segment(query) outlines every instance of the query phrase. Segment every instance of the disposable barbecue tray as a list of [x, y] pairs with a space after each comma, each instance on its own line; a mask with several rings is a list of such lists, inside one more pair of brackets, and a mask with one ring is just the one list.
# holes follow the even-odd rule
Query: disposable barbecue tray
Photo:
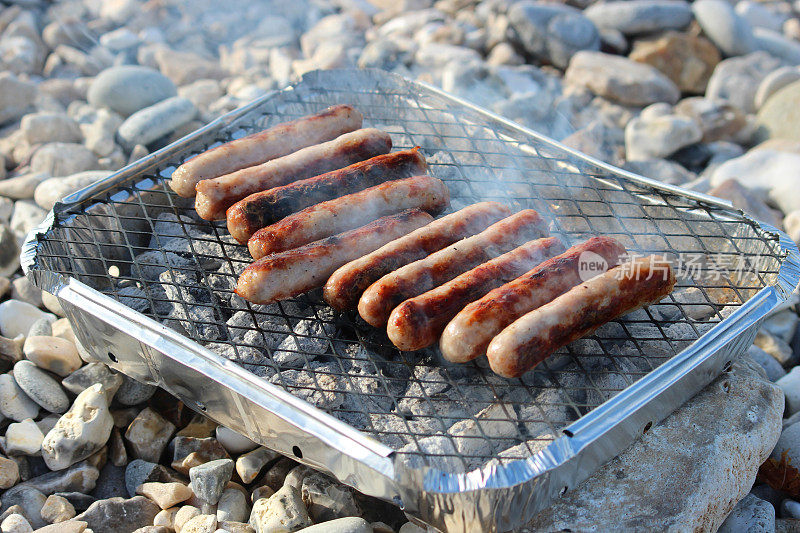
[[[502, 531], [517, 527], [588, 476], [707, 384], [750, 344], [763, 317], [787, 300], [800, 278], [798, 249], [785, 234], [715, 199], [616, 169], [434, 88], [379, 71], [341, 70], [309, 73], [298, 84], [247, 105], [60, 202], [25, 242], [22, 258], [25, 271], [38, 286], [57, 295], [87, 354], [137, 379], [163, 387], [195, 409], [262, 444], [329, 473], [362, 492], [396, 503], [413, 517], [446, 531]], [[676, 291], [660, 303], [611, 322], [591, 336], [566, 347], [518, 380], [494, 376], [483, 359], [464, 365], [448, 364], [435, 349], [399, 353], [382, 332], [369, 327], [353, 313], [336, 313], [323, 302], [319, 291], [265, 307], [247, 303], [232, 292], [237, 276], [250, 262], [246, 249], [229, 237], [223, 223], [208, 223], [196, 217], [191, 202], [176, 196], [167, 185], [170, 174], [186, 159], [218, 144], [338, 103], [351, 103], [364, 114], [365, 124], [390, 132], [396, 150], [420, 146], [434, 175], [449, 184], [453, 210], [481, 200], [498, 200], [515, 209], [534, 208], [550, 223], [551, 232], [570, 245], [595, 235], [615, 236], [633, 253], [658, 253], [674, 259], [681, 275]]]

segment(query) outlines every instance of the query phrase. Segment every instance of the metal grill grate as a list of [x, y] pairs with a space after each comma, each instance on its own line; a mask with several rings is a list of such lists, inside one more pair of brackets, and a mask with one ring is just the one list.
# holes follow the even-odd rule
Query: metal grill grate
[[[354, 74], [335, 86], [311, 82], [274, 96], [229, 126], [205, 136], [190, 152], [58, 214], [54, 229], [39, 239], [38, 266], [72, 277], [181, 332], [398, 451], [412, 465], [429, 465], [461, 473], [485, 464], [530, 457], [550, 443], [562, 430], [681, 351], [764, 287], [775, 283], [781, 259], [776, 239], [734, 212], [653, 188], [610, 171], [435, 94], [419, 92], [414, 85], [398, 85], [396, 79]], [[758, 267], [729, 275], [708, 268], [680, 281], [677, 291], [660, 303], [608, 324], [589, 337], [570, 345], [520, 379], [508, 380], [494, 375], [483, 360], [458, 366], [443, 362], [436, 349], [407, 353], [396, 351], [383, 333], [368, 326], [353, 313], [337, 314], [324, 304], [319, 291], [273, 305], [261, 306], [242, 301], [232, 292], [237, 276], [251, 262], [246, 249], [229, 237], [223, 223], [210, 224], [198, 218], [189, 202], [173, 194], [166, 181], [175, 167], [188, 157], [218, 144], [337, 103], [351, 103], [364, 113], [365, 124], [388, 131], [397, 150], [420, 146], [434, 175], [449, 184], [454, 210], [481, 200], [498, 200], [515, 209], [534, 208], [551, 223], [551, 231], [569, 245], [599, 234], [617, 238], [632, 252], [665, 254], [678, 261], [696, 253], [707, 262]]]

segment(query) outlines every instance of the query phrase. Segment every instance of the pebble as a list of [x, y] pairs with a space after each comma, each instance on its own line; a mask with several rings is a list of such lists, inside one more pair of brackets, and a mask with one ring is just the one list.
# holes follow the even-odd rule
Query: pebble
[[218, 521], [227, 521], [242, 522], [247, 520], [250, 510], [245, 493], [236, 488], [228, 488], [223, 491], [217, 504], [216, 517]]
[[70, 117], [63, 113], [43, 112], [29, 114], [24, 116], [21, 121], [20, 128], [29, 144], [42, 144], [52, 142], [59, 142], [72, 143], [82, 141], [82, 136], [78, 124]]
[[98, 168], [98, 159], [90, 150], [81, 144], [60, 142], [50, 142], [36, 150], [31, 160], [30, 170], [35, 173], [45, 173], [55, 177], [67, 176], [81, 172]]
[[124, 374], [119, 374], [123, 380], [122, 384], [117, 391], [114, 399], [121, 404], [131, 406], [143, 403], [150, 399], [156, 391], [156, 386], [140, 382]]
[[61, 200], [65, 197], [78, 191], [110, 175], [108, 171], [89, 170], [63, 177], [58, 177], [45, 180], [38, 185], [34, 192], [34, 201], [42, 208], [48, 210], [52, 209], [56, 202]]
[[3, 508], [8, 508], [16, 505], [21, 508], [21, 513], [30, 521], [32, 526], [36, 528], [42, 527], [46, 524], [41, 517], [41, 510], [46, 500], [46, 496], [38, 490], [30, 486], [20, 485], [19, 487], [15, 487], [13, 491], [7, 491], [2, 495]]
[[692, 5], [692, 10], [696, 19], [703, 31], [726, 56], [735, 56], [747, 54], [757, 49], [750, 24], [736, 13], [732, 5], [725, 0], [696, 0]]
[[4, 519], [0, 525], [0, 532], [5, 533], [31, 533], [34, 531], [31, 525], [25, 517], [19, 514], [12, 514]]
[[139, 459], [135, 459], [126, 466], [124, 477], [124, 481], [127, 491], [130, 496], [134, 496], [138, 487], [144, 483], [151, 482], [182, 482], [185, 480], [175, 472], [162, 465], [152, 463]]
[[786, 37], [781, 33], [772, 30], [761, 28], [755, 28], [753, 32], [755, 40], [756, 48], [767, 52], [774, 56], [783, 60], [787, 63], [794, 65], [800, 64], [800, 43]]
[[374, 529], [367, 521], [359, 517], [344, 517], [308, 527], [298, 530], [298, 533], [373, 533]]
[[11, 297], [14, 299], [26, 302], [36, 307], [42, 307], [41, 290], [30, 282], [25, 276], [14, 279], [11, 285]]
[[781, 60], [763, 51], [757, 51], [744, 56], [725, 59], [716, 66], [708, 83], [705, 96], [712, 100], [725, 100], [743, 112], [748, 113], [755, 112], [755, 95], [759, 85], [766, 75], [782, 66]]
[[[757, 219], [768, 223], [779, 228], [781, 222], [779, 213], [775, 210], [767, 206], [760, 195], [749, 190], [736, 180], [730, 179], [710, 189], [709, 194], [731, 201], [735, 207], [743, 210]], [[789, 350], [789, 356], [791, 356], [791, 350]]]
[[39, 453], [41, 449], [44, 436], [39, 428], [33, 420], [29, 418], [20, 422], [12, 423], [7, 427], [5, 434], [5, 449], [8, 454], [13, 455], [35, 455]]
[[179, 509], [178, 507], [173, 507], [168, 509], [164, 509], [157, 514], [153, 521], [153, 525], [157, 526], [161, 526], [169, 529], [173, 529], [173, 525], [175, 516]]
[[[0, 223], [0, 276], [9, 277], [20, 268], [20, 256], [19, 258], [20, 249], [18, 243], [18, 236], [5, 224]], [[0, 328], [2, 325], [2, 304], [0, 304]], [[14, 321], [10, 317], [8, 321]]]
[[35, 84], [18, 79], [15, 75], [9, 72], [0, 72], [0, 125], [7, 123], [21, 117], [28, 111], [35, 101], [37, 89]]
[[173, 518], [173, 527], [177, 533], [182, 531], [183, 526], [193, 518], [201, 515], [201, 511], [196, 507], [189, 505], [184, 505], [175, 514]]
[[783, 221], [784, 227], [785, 230], [795, 243], [800, 243], [800, 210], [794, 210], [787, 214]]
[[699, 124], [690, 118], [676, 115], [664, 115], [647, 119], [640, 117], [635, 118], [629, 121], [625, 129], [625, 141], [627, 160], [637, 160], [666, 157], [672, 154], [683, 147], [691, 145], [701, 140], [703, 135]]
[[250, 525], [255, 529], [256, 533], [265, 533], [284, 530], [289, 531], [295, 531], [313, 525], [298, 490], [291, 486], [284, 486], [269, 498], [263, 498], [256, 501], [253, 506], [249, 521]]
[[16, 461], [0, 455], [0, 489], [7, 489], [15, 485], [19, 482], [20, 478], [19, 466]]
[[785, 518], [800, 518], [800, 504], [796, 501], [790, 499], [786, 499], [781, 502], [781, 515]]
[[220, 444], [230, 453], [235, 455], [244, 453], [252, 450], [258, 446], [258, 444], [241, 434], [223, 426], [216, 426], [216, 437]]
[[793, 466], [800, 463], [800, 424], [795, 423], [784, 427], [770, 457], [779, 462], [785, 452], [787, 458]]
[[43, 318], [51, 318], [55, 321], [55, 316], [44, 312], [32, 305], [18, 300], [8, 300], [0, 304], [0, 335], [9, 338], [14, 338], [20, 335], [25, 336], [36, 321]]
[[248, 484], [254, 481], [264, 466], [280, 457], [279, 453], [263, 447], [259, 448], [239, 456], [236, 461], [236, 471], [244, 483]]
[[97, 107], [106, 107], [126, 117], [136, 112], [176, 95], [177, 91], [175, 84], [168, 78], [154, 69], [142, 66], [124, 65], [107, 69], [95, 78], [91, 85], [87, 96], [90, 104]]
[[735, 6], [735, 10], [738, 15], [748, 21], [752, 27], [756, 27], [768, 29], [778, 32], [782, 31], [783, 24], [788, 18], [786, 14], [778, 13], [774, 10], [772, 10], [759, 2], [750, 0], [739, 1]]
[[560, 68], [566, 68], [575, 53], [582, 50], [600, 50], [600, 36], [595, 25], [578, 10], [562, 4], [522, 1], [512, 5], [508, 12], [508, 19], [511, 26], [515, 31], [522, 45], [528, 53], [550, 62]]
[[20, 422], [25, 419], [37, 417], [40, 409], [39, 405], [30, 398], [19, 386], [11, 374], [2, 374], [0, 377], [0, 412], [4, 416], [13, 420]]
[[71, 520], [61, 523], [53, 524], [37, 529], [35, 533], [82, 533], [87, 531], [88, 524], [86, 522], [75, 520]]
[[141, 527], [151, 525], [159, 509], [157, 505], [141, 495], [128, 499], [117, 497], [109, 498], [95, 502], [84, 512], [76, 516], [76, 520], [87, 522], [89, 528], [96, 532], [111, 533], [127, 533]]
[[191, 101], [185, 98], [175, 96], [143, 109], [133, 114], [125, 120], [118, 130], [118, 138], [121, 144], [129, 149], [138, 144], [147, 145], [173, 131], [194, 119], [197, 114], [197, 109]]
[[632, 61], [626, 58], [598, 52], [581, 51], [574, 55], [565, 74], [565, 81], [570, 84], [585, 87], [599, 95], [624, 105], [643, 106], [658, 102], [676, 103], [681, 93], [673, 82], [653, 67]]
[[627, 1], [615, 1], [593, 4], [584, 11], [584, 15], [592, 21], [598, 27], [617, 30], [626, 35], [632, 35], [657, 32], [673, 29], [678, 30], [688, 26], [693, 17], [689, 4], [683, 1], [663, 0], [631, 0]]
[[305, 477], [302, 482], [301, 496], [303, 501], [306, 505], [310, 516], [315, 523], [325, 522], [343, 517], [362, 515], [362, 511], [356, 500], [352, 490], [348, 487], [340, 484], [323, 474], [315, 472]]
[[34, 323], [29, 330], [25, 340], [29, 337], [45, 336], [46, 337], [52, 336], [52, 325], [53, 321], [48, 318], [42, 318]]
[[215, 515], [202, 514], [192, 518], [183, 525], [180, 530], [181, 533], [214, 533], [217, 525], [217, 519]]
[[147, 497], [154, 501], [163, 510], [169, 509], [179, 503], [191, 498], [193, 494], [191, 489], [187, 485], [177, 482], [145, 482], [136, 489], [136, 493]]
[[[23, 352], [26, 358], [41, 368], [63, 377], [79, 369], [83, 363], [74, 344], [64, 339], [51, 336], [28, 336], [23, 347]], [[49, 321], [43, 319], [49, 328]]]
[[151, 462], [158, 462], [166, 446], [175, 430], [175, 425], [168, 421], [149, 407], [141, 411], [129, 426], [125, 434], [125, 438], [129, 445], [132, 457]]
[[718, 533], [737, 533], [742, 531], [755, 532], [771, 532], [775, 531], [775, 510], [771, 504], [762, 500], [751, 494], [747, 494], [736, 506], [718, 530]]
[[800, 208], [800, 195], [795, 194], [800, 186], [800, 177], [794, 171], [800, 164], [800, 154], [789, 153], [766, 149], [749, 151], [743, 156], [732, 159], [721, 164], [711, 173], [711, 185], [715, 186], [729, 179], [735, 179], [749, 189], [765, 194], [786, 214]]
[[[9, 224], [10, 229], [18, 239], [20, 243], [24, 240], [28, 232], [38, 226], [46, 216], [47, 212], [30, 200], [19, 200], [14, 203], [14, 209]], [[8, 268], [10, 263], [5, 262], [7, 250], [5, 241], [6, 239], [6, 230], [4, 225], [0, 237], [0, 257], [2, 260], [3, 271]], [[16, 260], [17, 268], [19, 267], [18, 257]]]
[[720, 141], [735, 141], [747, 123], [745, 115], [735, 107], [725, 101], [717, 101], [702, 97], [690, 97], [682, 100], [675, 105], [674, 110], [676, 114], [692, 118], [700, 127], [702, 131], [702, 142], [709, 143]]
[[[800, 367], [795, 366], [786, 376], [779, 379], [774, 383], [783, 390], [786, 401], [786, 409], [783, 416], [786, 418], [800, 412]], [[800, 464], [800, 457], [798, 460], [795, 464]]]
[[69, 399], [58, 381], [39, 368], [31, 361], [21, 360], [14, 365], [14, 377], [20, 387], [33, 400], [46, 410], [53, 413], [65, 413], [70, 405]]
[[50, 178], [50, 175], [46, 173], [28, 173], [0, 180], [0, 196], [15, 199], [28, 199], [33, 198], [34, 192], [37, 186], [45, 180]]
[[188, 475], [190, 468], [212, 461], [229, 457], [228, 453], [215, 438], [175, 437], [173, 444], [173, 459], [171, 466], [177, 471], [185, 475]]
[[123, 376], [112, 371], [106, 364], [97, 362], [87, 364], [76, 370], [62, 380], [62, 386], [69, 391], [77, 395], [96, 383], [101, 384], [103, 391], [115, 391], [120, 387], [123, 382]]
[[641, 39], [634, 42], [633, 48], [629, 56], [631, 60], [651, 65], [664, 74], [677, 85], [682, 92], [687, 93], [701, 94], [705, 92], [710, 77], [715, 67], [722, 59], [716, 47], [708, 40], [700, 36], [675, 32], [668, 32], [651, 39]]
[[202, 500], [211, 504], [217, 504], [225, 488], [225, 486], [231, 478], [234, 467], [234, 462], [230, 459], [219, 459], [193, 467], [189, 470], [189, 474], [191, 481], [191, 488], [195, 495]]
[[754, 141], [760, 142], [770, 139], [777, 139], [798, 140], [800, 133], [800, 127], [795, 123], [800, 117], [798, 109], [800, 102], [800, 81], [795, 81], [780, 89], [768, 98], [758, 112], [756, 123], [758, 127]]
[[767, 74], [759, 85], [754, 98], [754, 105], [756, 109], [760, 109], [771, 96], [781, 89], [795, 82], [800, 81], [800, 68], [796, 67], [781, 67]]
[[40, 513], [43, 519], [52, 524], [63, 522], [72, 518], [76, 515], [76, 511], [70, 502], [61, 496], [55, 495], [50, 495], [45, 502]]
[[103, 447], [108, 440], [113, 426], [113, 420], [108, 410], [107, 399], [100, 384], [95, 384], [80, 393], [67, 413], [60, 418], [56, 425], [46, 436], [42, 445], [42, 455], [47, 466], [52, 470], [60, 470], [88, 457]]

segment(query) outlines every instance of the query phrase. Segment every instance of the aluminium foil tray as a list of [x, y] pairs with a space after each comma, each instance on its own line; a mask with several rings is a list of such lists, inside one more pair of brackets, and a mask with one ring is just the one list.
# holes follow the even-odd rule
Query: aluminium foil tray
[[[751, 343], [761, 319], [788, 299], [800, 280], [799, 250], [783, 232], [750, 218], [723, 201], [616, 169], [432, 87], [380, 71], [340, 70], [308, 73], [298, 84], [250, 103], [58, 203], [41, 226], [31, 232], [23, 248], [22, 267], [35, 284], [58, 297], [84, 350], [92, 357], [142, 381], [161, 386], [193, 408], [260, 443], [327, 472], [364, 493], [396, 503], [411, 516], [445, 531], [503, 531], [517, 527], [584, 479], [707, 384]], [[218, 144], [337, 103], [350, 103], [364, 113], [365, 124], [390, 132], [396, 150], [420, 146], [433, 174], [449, 184], [454, 210], [480, 200], [500, 200], [515, 209], [534, 208], [550, 223], [551, 232], [570, 245], [595, 235], [615, 236], [633, 253], [660, 253], [686, 266], [675, 292], [661, 302], [612, 322], [562, 350], [520, 379], [508, 380], [492, 374], [484, 360], [457, 366], [444, 361], [436, 348], [415, 352], [397, 352], [383, 333], [368, 326], [353, 313], [334, 313], [322, 300], [319, 290], [269, 307], [246, 303], [231, 292], [237, 276], [250, 260], [245, 249], [230, 238], [223, 224], [199, 220], [190, 201], [177, 197], [166, 184], [173, 170], [188, 158]]]

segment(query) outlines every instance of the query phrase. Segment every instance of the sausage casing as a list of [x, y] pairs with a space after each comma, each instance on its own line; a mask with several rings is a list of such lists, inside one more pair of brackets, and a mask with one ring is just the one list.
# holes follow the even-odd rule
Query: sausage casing
[[414, 148], [374, 157], [347, 167], [271, 189], [249, 195], [229, 208], [226, 214], [228, 230], [237, 241], [243, 244], [258, 230], [287, 216], [315, 204], [359, 191], [386, 181], [424, 174], [427, 169], [427, 163], [418, 148]]
[[444, 210], [449, 204], [449, 192], [446, 185], [439, 179], [428, 176], [415, 176], [408, 178], [391, 181], [354, 193], [308, 207], [256, 232], [248, 241], [248, 247], [252, 258], [258, 259], [267, 255], [291, 249], [345, 231], [358, 227], [378, 218], [410, 209], [418, 208], [434, 215]]
[[328, 108], [317, 114], [304, 117], [231, 141], [197, 155], [181, 165], [172, 173], [170, 187], [181, 196], [189, 198], [196, 195], [195, 185], [201, 180], [213, 178], [284, 156], [303, 148], [331, 140], [343, 134], [362, 128], [362, 114], [349, 105], [337, 105]]
[[466, 305], [484, 295], [489, 291], [517, 277], [548, 258], [557, 255], [565, 250], [564, 246], [556, 237], [548, 237], [528, 242], [513, 250], [488, 261], [427, 292], [403, 302], [391, 312], [387, 326], [388, 337], [399, 349], [408, 351], [422, 349], [435, 343], [447, 323]]
[[630, 262], [621, 264], [571, 289], [554, 300], [523, 316], [501, 331], [490, 343], [487, 349], [487, 357], [493, 372], [505, 377], [518, 377], [538, 364], [558, 349], [573, 341], [591, 333], [602, 325], [634, 310], [660, 300], [671, 292], [676, 282], [675, 274], [669, 262], [658, 256], [636, 258]]
[[489, 292], [481, 298], [464, 307], [447, 325], [441, 335], [440, 346], [443, 356], [452, 362], [466, 362], [484, 354], [491, 339], [504, 328], [523, 315], [559, 296], [583, 281], [580, 269], [581, 258], [594, 258], [604, 261], [608, 268], [616, 266], [626, 251], [622, 244], [610, 237], [595, 237], [570, 248], [562, 254], [547, 260], [516, 279]]
[[536, 211], [528, 209], [514, 214], [494, 224], [482, 232], [457, 242], [422, 259], [404, 266], [384, 276], [369, 287], [363, 294], [359, 301], [358, 310], [361, 317], [370, 324], [376, 327], [384, 327], [392, 310], [404, 300], [419, 295], [452, 279], [460, 274], [477, 266], [530, 240], [546, 236], [548, 232], [545, 222]]
[[284, 156], [253, 166], [214, 178], [200, 181], [196, 185], [195, 209], [201, 217], [207, 220], [214, 220], [224, 218], [226, 210], [236, 202], [251, 194], [348, 166], [375, 156], [388, 153], [391, 148], [391, 139], [387, 133], [373, 128], [366, 128], [342, 135], [333, 140], [304, 148]]
[[429, 223], [432, 219], [431, 215], [418, 209], [413, 209], [397, 214], [381, 218], [361, 227], [297, 248], [262, 258], [254, 262], [243, 271], [237, 282], [236, 294], [254, 303], [265, 304], [298, 295], [322, 285], [332, 272], [347, 262], [368, 253], [393, 240]]
[[480, 232], [492, 224], [506, 217], [511, 213], [509, 208], [497, 202], [481, 202], [469, 206], [436, 220], [425, 226], [339, 268], [329, 279], [325, 285], [323, 295], [326, 302], [334, 308], [340, 310], [347, 310], [355, 308], [363, 292], [373, 283], [385, 275], [403, 266], [423, 258], [460, 240]]

